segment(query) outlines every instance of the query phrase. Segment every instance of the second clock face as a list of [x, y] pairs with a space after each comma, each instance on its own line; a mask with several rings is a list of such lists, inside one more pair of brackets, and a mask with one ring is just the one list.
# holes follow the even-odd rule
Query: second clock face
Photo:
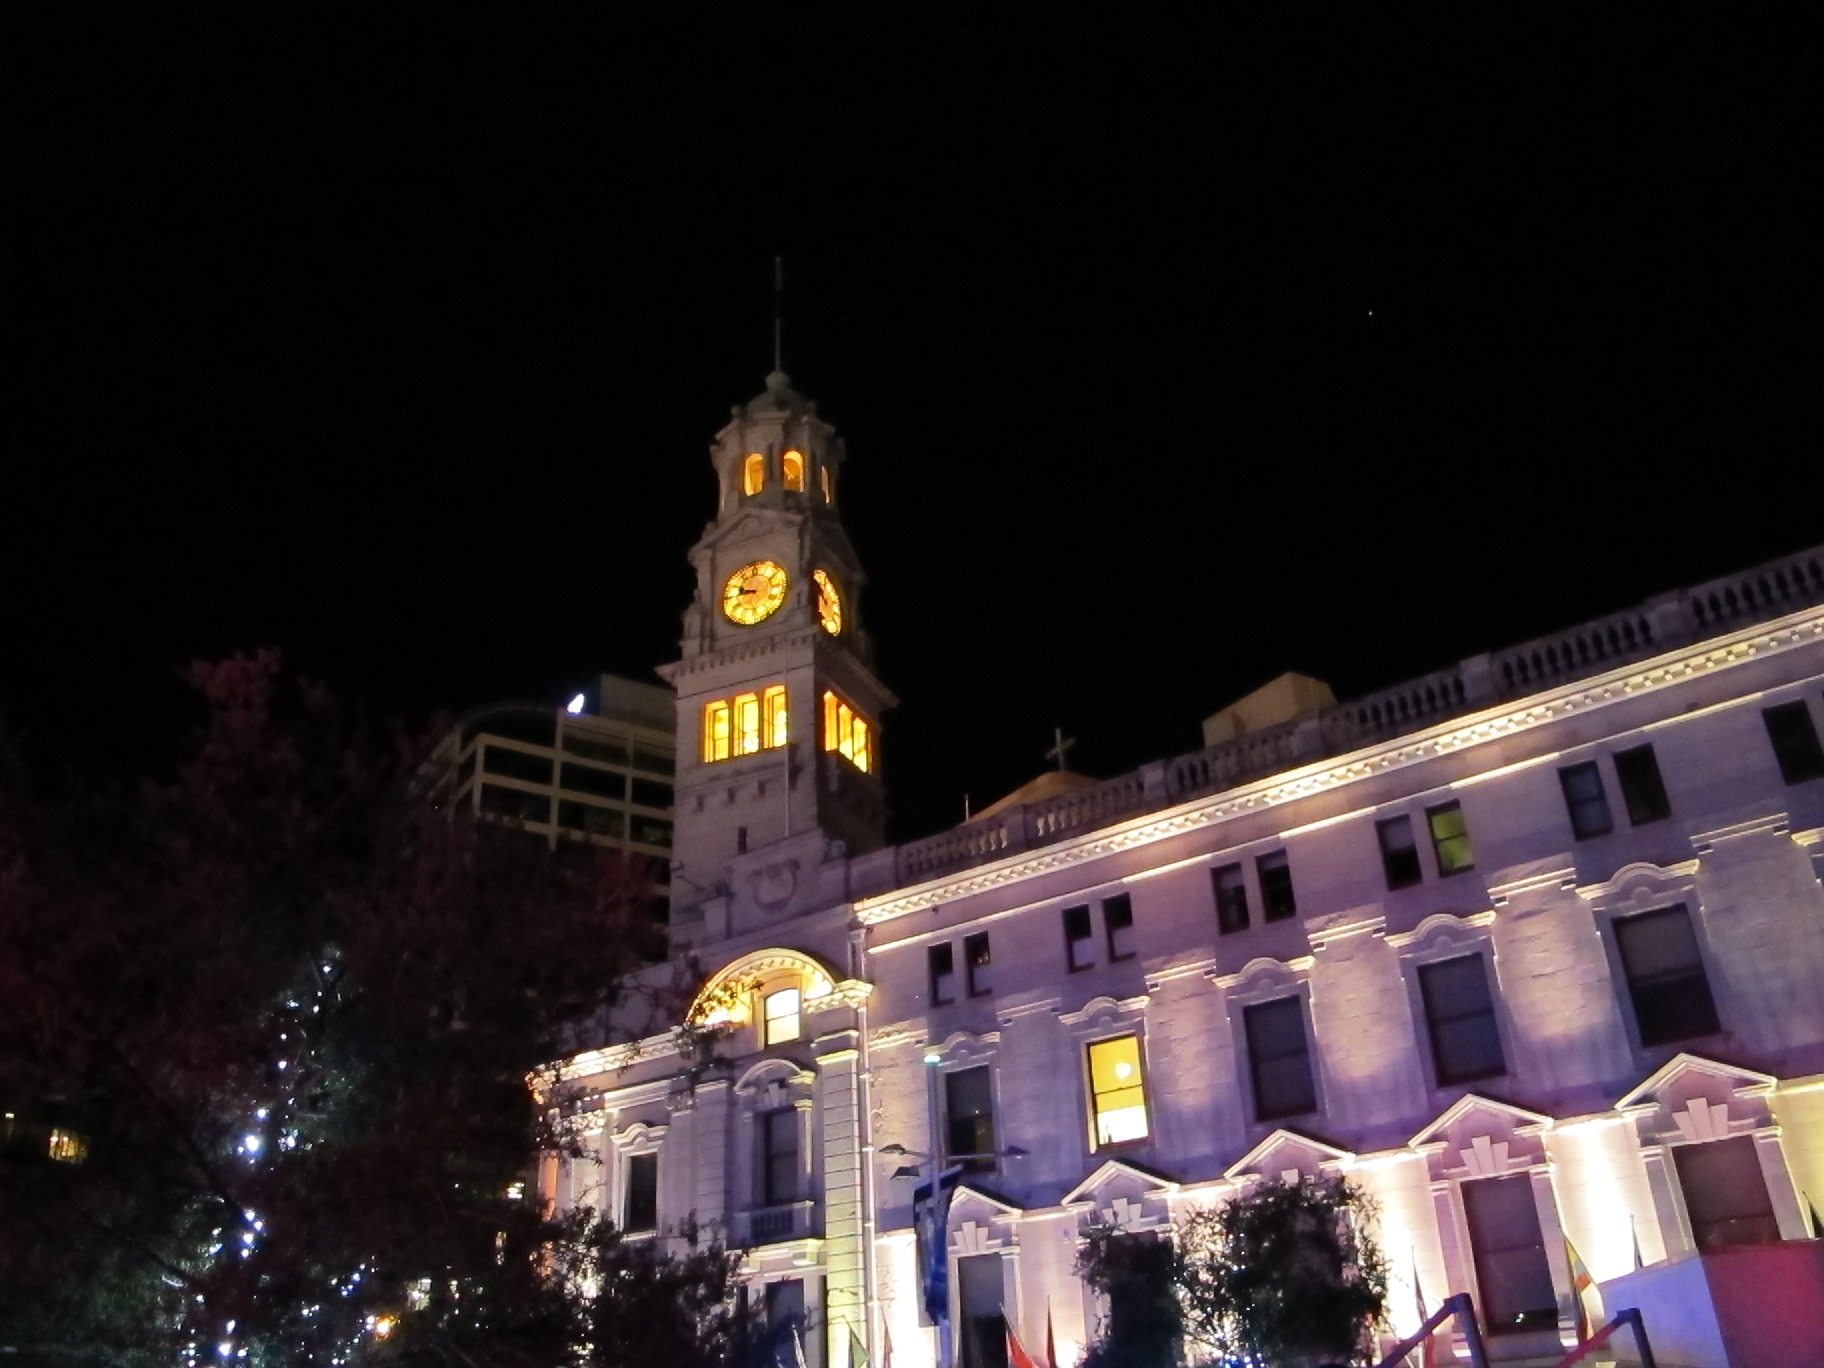
[[817, 610], [822, 627], [833, 636], [839, 634], [842, 626], [842, 609], [840, 596], [830, 575], [822, 569], [815, 569], [811, 574], [817, 590]]
[[742, 625], [752, 625], [765, 619], [780, 607], [785, 598], [788, 580], [784, 568], [771, 560], [761, 560], [741, 567], [724, 584], [722, 609], [729, 620]]

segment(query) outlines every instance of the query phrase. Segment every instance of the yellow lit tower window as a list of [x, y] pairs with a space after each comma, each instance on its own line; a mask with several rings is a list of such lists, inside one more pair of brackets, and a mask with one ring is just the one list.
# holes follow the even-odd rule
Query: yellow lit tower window
[[865, 773], [871, 771], [873, 762], [871, 730], [867, 721], [833, 693], [826, 691], [823, 696], [824, 718], [823, 749], [840, 754]]
[[789, 491], [803, 492], [805, 488], [805, 457], [797, 450], [787, 450], [782, 457], [782, 464], [784, 488]]
[[783, 684], [767, 687], [763, 695], [763, 706], [765, 733], [763, 740], [766, 748], [783, 748], [788, 741], [788, 718], [785, 689]]
[[703, 714], [702, 757], [706, 764], [786, 746], [789, 737], [787, 693], [784, 684], [776, 684], [757, 691], [705, 703]]
[[731, 756], [731, 713], [728, 701], [724, 699], [707, 703], [704, 712], [703, 741], [703, 760], [707, 763], [725, 760]]
[[750, 496], [760, 493], [764, 489], [765, 475], [765, 462], [762, 453], [750, 453], [745, 459], [743, 466], [743, 494]]

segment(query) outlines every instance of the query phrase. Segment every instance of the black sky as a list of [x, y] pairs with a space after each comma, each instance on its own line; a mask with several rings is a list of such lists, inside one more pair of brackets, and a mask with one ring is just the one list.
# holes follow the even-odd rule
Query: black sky
[[689, 546], [712, 509], [707, 440], [770, 367], [771, 255], [787, 258], [786, 367], [849, 439], [845, 518], [873, 579], [866, 606], [883, 676], [904, 703], [886, 722], [886, 769], [902, 836], [936, 828], [1031, 776], [1056, 724], [1080, 738], [1076, 767], [1102, 774], [1196, 745], [1199, 718], [1288, 667], [1355, 694], [1819, 541], [1820, 207], [1813, 146], [1820, 37], [1807, 11], [1453, 9], [1182, 9], [1147, 23], [987, 22], [966, 12], [700, 8], [693, 24], [637, 25], [629, 8], [240, 6], [173, 14], [44, 5], [0, 18], [8, 128], [0, 204], [0, 715], [36, 763], [127, 773], [166, 766], [190, 718], [174, 669], [193, 657], [270, 644], [342, 694], [403, 718], [505, 697], [563, 698], [599, 669], [641, 675], [675, 654]]

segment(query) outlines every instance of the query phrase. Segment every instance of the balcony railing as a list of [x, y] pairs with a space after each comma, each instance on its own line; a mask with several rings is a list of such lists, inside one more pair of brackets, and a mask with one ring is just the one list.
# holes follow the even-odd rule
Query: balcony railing
[[1824, 546], [1725, 577], [1557, 633], [1485, 654], [1421, 677], [1274, 727], [1264, 728], [1070, 793], [1012, 809], [894, 849], [891, 865], [901, 887], [1043, 846], [1181, 801], [1217, 792], [1608, 670], [1713, 636], [1824, 603]]
[[737, 1244], [745, 1248], [815, 1237], [817, 1204], [809, 1199], [796, 1202], [753, 1208], [737, 1214], [734, 1224]]

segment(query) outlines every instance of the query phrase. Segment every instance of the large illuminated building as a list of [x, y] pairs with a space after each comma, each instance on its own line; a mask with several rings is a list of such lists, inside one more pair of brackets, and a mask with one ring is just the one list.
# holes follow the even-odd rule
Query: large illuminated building
[[859, 562], [841, 527], [843, 447], [833, 428], [779, 375], [714, 438], [719, 506], [691, 556], [698, 577], [678, 663], [672, 941], [708, 978], [673, 1026], [570, 1059], [573, 1117], [595, 1159], [547, 1169], [550, 1190], [663, 1241], [694, 1221], [742, 1247], [772, 1315], [803, 1318], [814, 1363], [1000, 1365], [1008, 1325], [1028, 1347], [1074, 1364], [1103, 1311], [1072, 1270], [1086, 1229], [1163, 1234], [1177, 1216], [1284, 1175], [1345, 1173], [1379, 1200], [1377, 1239], [1393, 1270], [1393, 1330], [1460, 1290], [1476, 1296], [1496, 1359], [1548, 1361], [1575, 1337], [1573, 1248], [1613, 1307], [1640, 1306], [1665, 1362], [1815, 1364], [1818, 1339], [1776, 1343], [1824, 1294], [1814, 1231], [1824, 1178], [1824, 548], [1678, 593], [1349, 702], [1291, 675], [1209, 720], [1205, 747], [1103, 782], [1052, 782], [946, 833], [895, 847], [883, 844], [882, 714], [893, 701], [871, 669]]

